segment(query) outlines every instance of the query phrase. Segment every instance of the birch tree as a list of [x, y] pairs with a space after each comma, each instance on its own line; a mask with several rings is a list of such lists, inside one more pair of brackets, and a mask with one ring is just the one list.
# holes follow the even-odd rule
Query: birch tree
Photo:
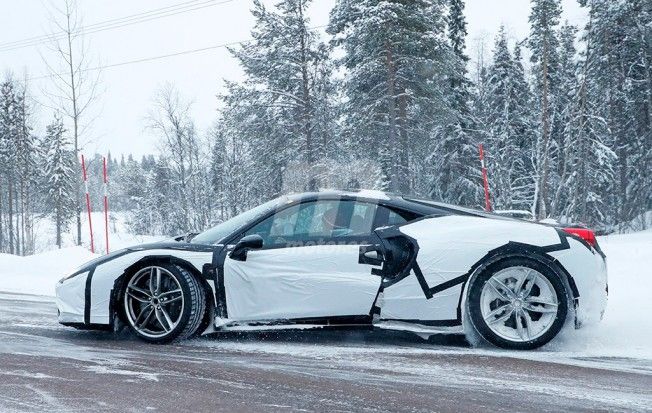
[[[89, 46], [85, 40], [83, 27], [76, 0], [64, 0], [51, 3], [52, 9], [50, 18], [52, 27], [50, 35], [52, 59], [49, 55], [42, 55], [42, 59], [50, 74], [50, 79], [44, 92], [47, 99], [45, 105], [62, 113], [70, 124], [70, 130], [75, 161], [75, 169], [80, 171], [79, 158], [81, 146], [88, 140], [89, 128], [92, 122], [90, 110], [98, 95], [100, 71], [94, 67], [90, 57]], [[81, 177], [75, 179], [75, 189], [74, 193], [76, 214], [76, 226], [77, 244], [81, 246], [81, 222], [82, 202]]]

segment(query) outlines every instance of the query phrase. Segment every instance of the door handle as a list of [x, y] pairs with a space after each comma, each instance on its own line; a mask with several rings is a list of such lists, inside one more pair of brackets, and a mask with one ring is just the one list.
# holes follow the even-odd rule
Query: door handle
[[364, 264], [376, 266], [380, 266], [384, 264], [384, 259], [382, 251], [380, 246], [374, 245], [364, 245], [360, 247], [359, 260], [359, 264]]
[[368, 251], [363, 254], [365, 258], [367, 258], [371, 260], [382, 260], [382, 256], [380, 255], [378, 251], [374, 250], [370, 250], [372, 251]]

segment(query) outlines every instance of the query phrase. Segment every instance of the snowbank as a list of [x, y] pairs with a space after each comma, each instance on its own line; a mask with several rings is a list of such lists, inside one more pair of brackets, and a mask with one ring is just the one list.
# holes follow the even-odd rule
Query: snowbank
[[6, 254], [0, 254], [0, 291], [28, 294], [54, 296], [56, 283], [59, 279], [84, 263], [97, 256], [83, 247], [70, 247], [25, 257]]
[[580, 353], [585, 356], [595, 355], [621, 357], [632, 357], [652, 359], [652, 229], [636, 233], [599, 237], [598, 241], [607, 256], [609, 283], [609, 300], [604, 319], [600, 324], [586, 327], [577, 331], [567, 331], [558, 339], [545, 348]]
[[[152, 242], [163, 239], [164, 237], [134, 235], [129, 233], [127, 226], [127, 221], [129, 216], [129, 212], [117, 211], [111, 213], [109, 219], [109, 246], [112, 251], [118, 249], [139, 244]], [[34, 223], [35, 227], [33, 231], [37, 234], [35, 247], [36, 253], [55, 250], [58, 249], [55, 242], [56, 238], [55, 226], [49, 217], [34, 216]], [[105, 237], [104, 214], [101, 212], [92, 212], [92, 220], [94, 231], [94, 241], [96, 253], [105, 253]], [[73, 223], [66, 232], [62, 234], [63, 247], [72, 247], [76, 245], [76, 225]], [[88, 216], [84, 213], [82, 216], [82, 243], [85, 248], [90, 249], [90, 240], [88, 222]]]

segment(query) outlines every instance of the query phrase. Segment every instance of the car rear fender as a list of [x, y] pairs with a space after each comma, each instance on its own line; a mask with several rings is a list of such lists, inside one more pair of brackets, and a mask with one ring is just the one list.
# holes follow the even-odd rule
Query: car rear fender
[[382, 299], [378, 305], [381, 309], [381, 319], [409, 321], [446, 326], [462, 325], [462, 315], [465, 294], [469, 279], [484, 265], [495, 260], [514, 255], [531, 256], [539, 260], [544, 260], [566, 279], [570, 292], [578, 293], [571, 276], [547, 253], [569, 248], [566, 234], [551, 227], [524, 222], [477, 217], [452, 215], [428, 218], [378, 231], [381, 238], [404, 236], [412, 245], [413, 254], [401, 271], [393, 274], [385, 270]]

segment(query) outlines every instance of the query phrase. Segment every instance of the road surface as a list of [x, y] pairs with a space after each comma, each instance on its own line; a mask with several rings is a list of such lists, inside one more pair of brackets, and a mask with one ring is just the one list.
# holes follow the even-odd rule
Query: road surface
[[439, 338], [430, 343], [410, 335], [384, 332], [320, 331], [312, 332], [213, 336], [165, 346], [145, 344], [125, 334], [77, 331], [57, 324], [55, 304], [49, 298], [0, 293], [0, 412], [79, 412], [146, 412], [191, 411], [195, 412], [246, 411], [362, 411], [469, 412], [532, 411], [540, 412], [579, 411], [652, 411], [652, 363], [648, 360], [557, 356], [548, 352], [521, 353], [469, 348], [461, 338]]

